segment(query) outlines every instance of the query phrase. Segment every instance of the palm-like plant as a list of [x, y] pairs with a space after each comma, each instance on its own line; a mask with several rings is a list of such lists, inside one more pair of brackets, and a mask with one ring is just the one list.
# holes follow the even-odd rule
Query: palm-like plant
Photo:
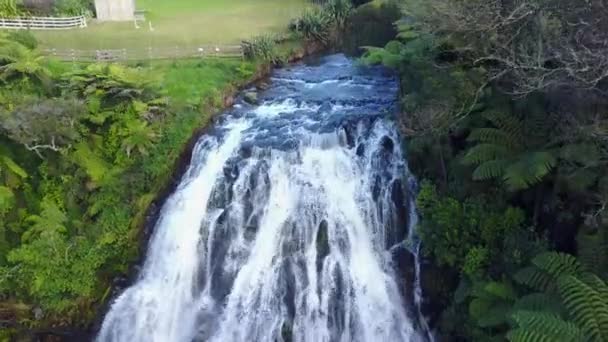
[[513, 191], [525, 189], [540, 182], [550, 173], [557, 163], [556, 153], [549, 148], [549, 144], [545, 141], [540, 142], [533, 138], [542, 135], [546, 130], [542, 123], [536, 122], [531, 118], [525, 121], [513, 115], [494, 112], [489, 112], [484, 114], [492, 126], [488, 127], [477, 128], [472, 131], [468, 139], [475, 144], [465, 155], [463, 161], [467, 164], [476, 165], [473, 175], [473, 179], [478, 180], [496, 179], [502, 181], [509, 190]]

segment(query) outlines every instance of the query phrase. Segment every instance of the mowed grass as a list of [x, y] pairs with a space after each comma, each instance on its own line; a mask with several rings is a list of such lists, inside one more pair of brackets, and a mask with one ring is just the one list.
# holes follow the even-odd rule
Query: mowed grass
[[298, 15], [307, 5], [307, 0], [137, 0], [137, 8], [147, 10], [146, 22], [139, 22], [140, 29], [136, 29], [134, 22], [110, 22], [100, 23], [90, 22], [88, 28], [59, 31], [35, 31], [34, 33], [39, 40], [42, 48], [94, 50], [99, 49], [136, 49], [178, 47], [195, 47], [201, 45], [215, 45], [238, 44], [241, 40], [259, 34], [284, 30], [290, 19]]

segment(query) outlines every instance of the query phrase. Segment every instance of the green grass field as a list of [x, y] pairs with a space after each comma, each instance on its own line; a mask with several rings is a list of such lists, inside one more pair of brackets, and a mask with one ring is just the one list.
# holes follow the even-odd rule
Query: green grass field
[[170, 47], [191, 47], [208, 44], [235, 44], [242, 40], [258, 34], [283, 30], [291, 18], [297, 16], [306, 5], [307, 0], [137, 0], [137, 8], [147, 10], [146, 19], [151, 23], [153, 30], [150, 30], [148, 22], [139, 22], [140, 28], [136, 29], [133, 22], [115, 23], [111, 22], [101, 23], [90, 22], [88, 28], [62, 31], [36, 31], [35, 35], [39, 40], [42, 48], [72, 49], [117, 49], [121, 48], [136, 49]]

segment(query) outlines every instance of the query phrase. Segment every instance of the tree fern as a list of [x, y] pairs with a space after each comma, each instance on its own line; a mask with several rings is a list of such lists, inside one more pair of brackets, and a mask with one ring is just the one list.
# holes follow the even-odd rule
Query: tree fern
[[542, 181], [555, 167], [557, 163], [557, 159], [553, 152], [541, 146], [531, 146], [525, 139], [528, 135], [523, 134], [525, 123], [514, 115], [497, 112], [488, 112], [483, 115], [493, 127], [482, 127], [473, 129], [467, 140], [476, 144], [467, 151], [463, 159], [464, 164], [477, 166], [472, 175], [474, 180], [486, 180], [495, 179], [503, 182], [510, 191], [524, 190]]

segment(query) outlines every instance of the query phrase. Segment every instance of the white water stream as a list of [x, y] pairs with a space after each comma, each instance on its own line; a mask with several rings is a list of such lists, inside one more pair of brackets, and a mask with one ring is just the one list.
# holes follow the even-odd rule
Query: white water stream
[[[154, 342], [183, 341], [311, 341], [425, 341], [429, 339], [420, 311], [420, 290], [415, 279], [409, 288], [395, 270], [391, 248], [414, 236], [407, 224], [415, 221], [408, 171], [395, 128], [387, 116], [394, 108], [397, 92], [395, 79], [381, 70], [360, 70], [342, 56], [332, 56], [315, 66], [302, 65], [277, 72], [273, 85], [262, 97], [264, 103], [258, 107], [242, 104], [226, 114], [214, 132], [201, 138], [194, 150], [191, 164], [181, 183], [164, 205], [150, 242], [143, 268], [137, 281], [117, 298], [105, 318], [97, 341]], [[415, 250], [413, 256], [415, 278], [419, 278], [418, 262]]]

